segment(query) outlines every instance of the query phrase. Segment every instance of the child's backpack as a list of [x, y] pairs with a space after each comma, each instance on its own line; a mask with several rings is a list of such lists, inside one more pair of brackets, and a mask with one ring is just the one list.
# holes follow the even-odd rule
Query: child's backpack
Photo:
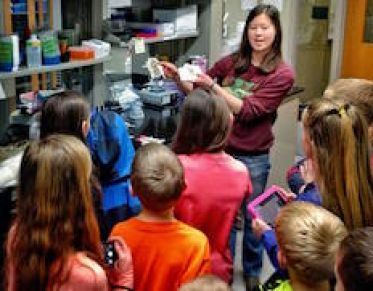
[[118, 222], [129, 218], [135, 215], [140, 211], [141, 207], [139, 199], [131, 195], [129, 191], [129, 179], [131, 167], [135, 152], [127, 127], [121, 116], [112, 111], [103, 110], [105, 111], [97, 111], [93, 113], [90, 120], [91, 125], [87, 140], [91, 153], [93, 162], [97, 168], [99, 172], [98, 176], [100, 180], [103, 192], [103, 207], [108, 225], [111, 227]]

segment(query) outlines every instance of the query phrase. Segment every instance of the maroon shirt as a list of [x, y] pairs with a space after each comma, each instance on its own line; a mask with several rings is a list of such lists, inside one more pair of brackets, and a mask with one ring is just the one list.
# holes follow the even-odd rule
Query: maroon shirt
[[263, 72], [261, 69], [251, 65], [246, 72], [238, 76], [234, 75], [234, 62], [232, 56], [227, 56], [216, 63], [207, 73], [210, 77], [222, 80], [227, 77], [238, 77], [246, 81], [250, 81], [254, 83], [252, 94], [244, 98], [242, 107], [240, 111], [235, 117], [232, 131], [230, 136], [227, 150], [232, 153], [243, 154], [266, 152], [271, 148], [274, 138], [272, 131], [272, 126], [275, 119], [277, 109], [288, 91], [292, 86], [294, 82], [294, 72], [288, 65], [283, 62], [278, 65], [274, 70], [268, 73]]

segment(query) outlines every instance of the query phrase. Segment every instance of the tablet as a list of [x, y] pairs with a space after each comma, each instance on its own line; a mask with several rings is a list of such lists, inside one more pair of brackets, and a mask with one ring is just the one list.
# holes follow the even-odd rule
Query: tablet
[[260, 218], [272, 227], [276, 226], [275, 225], [275, 220], [280, 208], [286, 204], [287, 200], [286, 196], [282, 193], [286, 192], [281, 188], [277, 186], [272, 186], [248, 204], [247, 210], [250, 215], [254, 218]]

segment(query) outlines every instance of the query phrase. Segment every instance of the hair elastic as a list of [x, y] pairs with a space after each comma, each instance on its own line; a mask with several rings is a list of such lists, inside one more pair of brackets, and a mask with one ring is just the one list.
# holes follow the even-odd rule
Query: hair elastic
[[348, 110], [350, 106], [349, 104], [344, 104], [346, 105], [342, 105], [338, 110], [338, 112], [341, 117], [346, 116], [347, 116], [347, 110]]
[[338, 112], [341, 117], [345, 116], [346, 115], [346, 111], [344, 107], [345, 106], [343, 106], [339, 108]]

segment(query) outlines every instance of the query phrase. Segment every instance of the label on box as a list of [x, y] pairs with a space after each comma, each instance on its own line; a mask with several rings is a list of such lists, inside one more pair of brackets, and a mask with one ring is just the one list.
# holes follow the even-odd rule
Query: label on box
[[133, 38], [134, 42], [135, 54], [141, 54], [146, 52], [144, 39], [142, 38]]

